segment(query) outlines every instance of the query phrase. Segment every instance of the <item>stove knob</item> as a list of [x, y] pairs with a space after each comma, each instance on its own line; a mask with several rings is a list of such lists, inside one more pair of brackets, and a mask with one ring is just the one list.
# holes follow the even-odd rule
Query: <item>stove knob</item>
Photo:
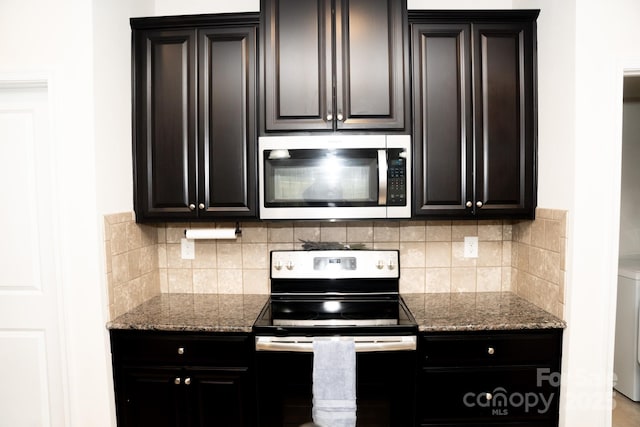
[[397, 267], [396, 266], [393, 260], [389, 260], [388, 265], [389, 270], [393, 270]]
[[385, 265], [384, 261], [382, 260], [378, 260], [376, 264], [376, 267], [379, 269], [383, 269]]
[[275, 269], [279, 271], [280, 270], [282, 269], [282, 265], [283, 266], [281, 261], [275, 261], [273, 266], [274, 266]]
[[292, 261], [288, 261], [286, 265], [286, 268], [289, 270], [293, 270], [294, 266], [294, 263]]

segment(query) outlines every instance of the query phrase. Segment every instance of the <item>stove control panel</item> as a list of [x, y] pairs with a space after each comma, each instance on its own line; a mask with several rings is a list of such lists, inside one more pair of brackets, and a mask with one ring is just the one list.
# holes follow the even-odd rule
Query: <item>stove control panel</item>
[[303, 278], [307, 279], [344, 278], [399, 278], [399, 251], [395, 250], [317, 250], [313, 251], [271, 251], [271, 278]]

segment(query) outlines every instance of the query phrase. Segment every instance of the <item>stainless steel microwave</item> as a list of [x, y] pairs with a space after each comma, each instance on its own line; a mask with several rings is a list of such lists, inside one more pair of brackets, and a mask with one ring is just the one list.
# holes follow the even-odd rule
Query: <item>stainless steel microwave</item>
[[260, 137], [259, 142], [259, 195], [261, 219], [352, 219], [409, 218], [411, 214], [411, 137], [407, 135], [347, 135], [334, 134], [328, 135], [276, 136]]

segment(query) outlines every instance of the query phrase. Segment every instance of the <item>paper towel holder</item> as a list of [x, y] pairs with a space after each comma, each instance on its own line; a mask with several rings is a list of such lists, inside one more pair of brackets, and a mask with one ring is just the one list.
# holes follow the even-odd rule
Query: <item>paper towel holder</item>
[[[239, 221], [238, 223], [237, 221], [235, 227], [235, 232], [236, 238], [242, 236], [242, 232]], [[187, 233], [187, 229], [184, 229], [183, 233], [186, 238]]]

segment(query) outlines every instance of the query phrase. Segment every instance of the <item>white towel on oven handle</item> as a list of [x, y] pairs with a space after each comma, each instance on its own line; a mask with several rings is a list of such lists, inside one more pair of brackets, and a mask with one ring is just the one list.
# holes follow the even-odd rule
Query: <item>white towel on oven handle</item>
[[316, 424], [325, 427], [354, 427], [356, 420], [356, 360], [355, 343], [353, 339], [335, 338], [314, 338], [313, 346], [314, 350], [313, 371], [313, 419]]

